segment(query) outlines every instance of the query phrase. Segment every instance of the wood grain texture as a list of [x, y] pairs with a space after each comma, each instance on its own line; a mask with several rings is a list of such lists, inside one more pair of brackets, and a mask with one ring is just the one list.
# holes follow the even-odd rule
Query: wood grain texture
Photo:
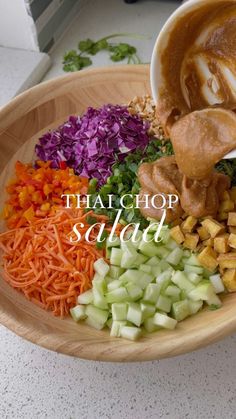
[[[163, 331], [144, 336], [139, 342], [130, 342], [122, 339], [110, 338], [108, 331], [96, 331], [83, 324], [75, 324], [70, 318], [63, 320], [55, 318], [49, 313], [45, 312], [25, 299], [22, 295], [10, 287], [4, 280], [0, 277], [0, 322], [18, 335], [46, 348], [59, 352], [82, 358], [106, 361], [144, 361], [174, 356], [197, 349], [220, 339], [236, 330], [236, 294], [227, 295], [224, 299], [224, 305], [220, 310], [212, 311], [206, 310], [180, 323], [175, 331]], [[35, 141], [42, 133], [66, 120], [70, 114], [82, 114], [88, 106], [99, 106], [106, 103], [126, 103], [136, 95], [142, 95], [150, 91], [149, 82], [149, 66], [122, 66], [89, 70], [65, 76], [39, 85], [22, 94], [16, 98], [0, 111], [0, 165], [1, 169], [0, 184], [1, 188], [0, 207], [4, 201], [4, 187], [7, 179], [12, 176], [14, 163], [18, 158], [26, 162], [32, 160]]]

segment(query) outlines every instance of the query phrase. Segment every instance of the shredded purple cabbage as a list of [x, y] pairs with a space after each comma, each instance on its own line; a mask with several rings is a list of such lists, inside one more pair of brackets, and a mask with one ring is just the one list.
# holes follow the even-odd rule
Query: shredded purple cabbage
[[86, 113], [81, 117], [71, 116], [68, 121], [61, 126], [56, 130], [47, 133], [39, 139], [39, 144], [36, 145], [35, 150], [39, 159], [45, 161], [52, 161], [52, 167], [59, 168], [61, 161], [65, 161], [68, 166], [74, 169], [75, 173], [88, 178], [97, 178], [99, 186], [105, 183], [107, 179], [112, 173], [112, 166], [117, 160], [121, 161], [128, 154], [137, 149], [143, 150], [149, 142], [149, 138], [147, 132], [149, 126], [148, 122], [144, 121], [137, 115], [130, 115], [126, 106], [112, 105], [104, 105], [101, 109], [96, 109], [89, 107]]

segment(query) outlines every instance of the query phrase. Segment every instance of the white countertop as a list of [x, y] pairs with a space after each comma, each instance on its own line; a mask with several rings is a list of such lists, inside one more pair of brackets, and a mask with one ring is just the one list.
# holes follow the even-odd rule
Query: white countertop
[[50, 66], [50, 59], [48, 55], [44, 53], [19, 49], [0, 47], [0, 107], [5, 104], [16, 95], [38, 83]]
[[[33, 419], [37, 418], [62, 419], [182, 419], [186, 418], [193, 419], [235, 419], [236, 415], [235, 381], [236, 375], [236, 336], [229, 337], [218, 343], [193, 353], [171, 359], [145, 363], [123, 364], [93, 362], [76, 359], [48, 351], [25, 341], [4, 328], [0, 326], [0, 417], [12, 419]], [[52, 54], [53, 66], [46, 75], [45, 80], [61, 74], [61, 57], [65, 51], [74, 47], [80, 39], [90, 37], [95, 39], [114, 32], [134, 32], [149, 35], [152, 39], [139, 41], [129, 40], [138, 47], [138, 52], [143, 62], [149, 61], [156, 35], [170, 13], [179, 2], [166, 0], [160, 1], [139, 0], [137, 4], [125, 5], [122, 0], [87, 0], [87, 4]], [[94, 58], [94, 65], [103, 65], [109, 63], [104, 53]]]

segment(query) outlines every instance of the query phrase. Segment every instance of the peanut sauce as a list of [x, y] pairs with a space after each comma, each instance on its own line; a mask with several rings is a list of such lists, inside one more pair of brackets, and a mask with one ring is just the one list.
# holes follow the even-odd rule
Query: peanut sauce
[[[230, 177], [215, 171], [214, 166], [220, 160], [230, 151], [236, 148], [236, 115], [233, 111], [236, 107], [236, 1], [227, 1], [217, 0], [213, 2], [207, 1], [198, 9], [179, 19], [169, 37], [168, 43], [162, 53], [162, 65], [163, 87], [160, 93], [157, 108], [157, 114], [166, 132], [170, 137], [173, 145], [175, 156], [163, 157], [152, 163], [144, 163], [139, 167], [138, 177], [141, 187], [140, 194], [148, 194], [152, 196], [157, 193], [172, 194], [178, 194], [179, 202], [171, 209], [166, 209], [166, 221], [170, 222], [180, 217], [184, 212], [198, 218], [209, 215], [215, 216], [219, 207], [220, 198], [224, 191], [230, 188]], [[164, 211], [151, 208], [142, 207], [141, 211], [144, 216], [160, 219]]]

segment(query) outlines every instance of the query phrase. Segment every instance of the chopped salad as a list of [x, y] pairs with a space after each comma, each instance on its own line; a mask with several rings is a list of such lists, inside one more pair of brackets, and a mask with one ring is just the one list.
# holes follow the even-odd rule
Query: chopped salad
[[[145, 333], [157, 332], [163, 329], [174, 329], [180, 321], [195, 314], [205, 306], [212, 310], [220, 308], [222, 304], [221, 293], [236, 291], [236, 258], [232, 256], [236, 243], [236, 196], [235, 187], [224, 193], [216, 219], [207, 216], [202, 220], [185, 214], [173, 224], [165, 224], [160, 227], [151, 219], [146, 219], [132, 203], [140, 190], [137, 174], [141, 163], [155, 161], [161, 157], [173, 155], [174, 151], [170, 140], [166, 137], [156, 117], [154, 103], [148, 95], [131, 101], [129, 105], [105, 105], [98, 109], [90, 108], [81, 116], [72, 116], [57, 129], [44, 134], [36, 144], [34, 161], [26, 163], [16, 162], [15, 175], [6, 186], [8, 196], [3, 213], [7, 228], [0, 236], [0, 246], [2, 253], [3, 277], [9, 284], [33, 303], [61, 318], [70, 315], [76, 322], [83, 321], [88, 325], [99, 330], [105, 327], [109, 328], [111, 336], [135, 340]], [[129, 203], [123, 211], [119, 221], [114, 225], [121, 198], [129, 194]], [[78, 209], [75, 197], [89, 195], [91, 207], [87, 208], [84, 203]], [[63, 200], [63, 195], [72, 195], [72, 206], [67, 208]], [[230, 168], [218, 163], [217, 169], [228, 174]], [[234, 165], [230, 164], [231, 178], [235, 178]], [[102, 205], [96, 206], [98, 199], [102, 200]], [[89, 230], [91, 240], [86, 239]], [[110, 195], [114, 201], [110, 206]]]

